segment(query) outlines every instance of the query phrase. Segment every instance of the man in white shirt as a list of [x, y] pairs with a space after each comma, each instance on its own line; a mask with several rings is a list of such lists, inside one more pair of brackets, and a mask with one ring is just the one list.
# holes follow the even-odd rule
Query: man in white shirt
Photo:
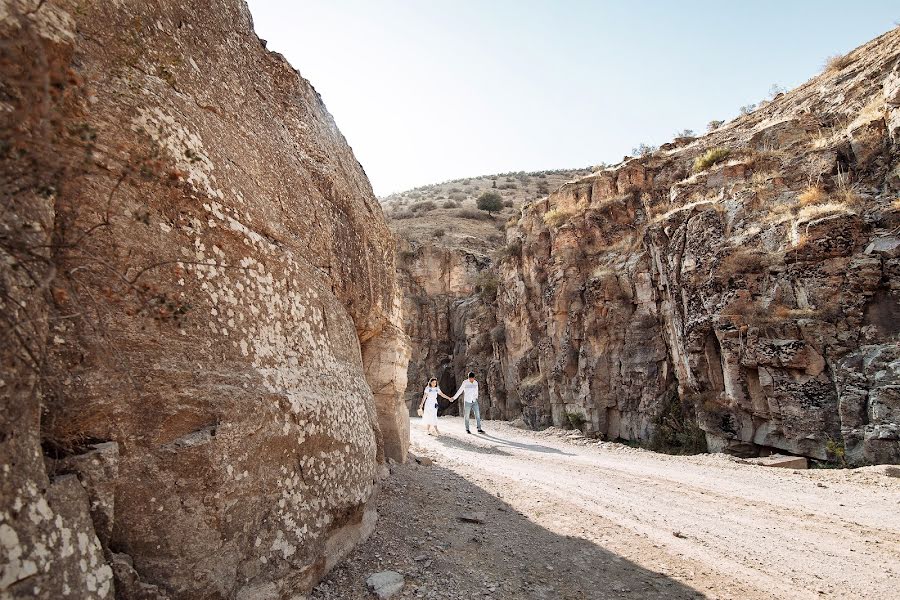
[[480, 411], [478, 401], [478, 393], [479, 389], [478, 382], [476, 381], [474, 372], [469, 372], [468, 377], [463, 383], [452, 399], [455, 400], [462, 394], [464, 394], [464, 400], [463, 404], [464, 412], [464, 421], [467, 434], [471, 433], [469, 427], [469, 420], [470, 410], [474, 409], [478, 433], [485, 433], [481, 426]]

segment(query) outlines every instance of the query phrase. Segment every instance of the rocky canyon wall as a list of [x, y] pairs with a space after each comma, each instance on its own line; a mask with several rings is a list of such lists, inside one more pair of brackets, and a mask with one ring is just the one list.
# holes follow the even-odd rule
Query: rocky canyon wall
[[279, 55], [267, 51], [254, 33], [248, 8], [239, 0], [122, 3], [0, 1], [2, 114], [3, 258], [0, 274], [3, 370], [0, 379], [0, 493], [0, 596], [7, 598], [293, 598], [301, 595], [373, 527], [379, 461], [405, 458], [409, 422], [403, 402], [408, 352], [394, 267], [394, 242], [366, 177], [314, 89]]
[[710, 449], [750, 455], [772, 450], [855, 463], [900, 461], [900, 343], [900, 237], [900, 163], [898, 89], [900, 33], [896, 30], [860, 48], [811, 82], [700, 138], [678, 139], [655, 152], [577, 180], [524, 210], [518, 227], [508, 232], [518, 254], [502, 263], [497, 313], [506, 330], [506, 389], [532, 425], [562, 424], [574, 413], [586, 420], [586, 429], [612, 438], [647, 441], [659, 432], [674, 405], [680, 417], [697, 421]]
[[[442, 279], [452, 265], [461, 270], [466, 249], [447, 249], [436, 262], [420, 252], [400, 268], [405, 292], [425, 308], [413, 324], [414, 347], [433, 348], [444, 365], [478, 365], [490, 379], [488, 403], [493, 418], [522, 419], [530, 426], [576, 426], [591, 434], [689, 450], [705, 449], [748, 455], [779, 451], [850, 464], [900, 461], [900, 278], [900, 139], [900, 31], [894, 30], [832, 63], [820, 76], [703, 136], [677, 139], [653, 152], [573, 180], [545, 198], [525, 205], [517, 222], [506, 229], [506, 246], [484, 250], [485, 260], [472, 264], [453, 295], [408, 283]], [[495, 278], [496, 296], [473, 293], [474, 281]], [[451, 332], [456, 345], [434, 345], [430, 331]], [[495, 332], [487, 344], [475, 338], [487, 329]]]

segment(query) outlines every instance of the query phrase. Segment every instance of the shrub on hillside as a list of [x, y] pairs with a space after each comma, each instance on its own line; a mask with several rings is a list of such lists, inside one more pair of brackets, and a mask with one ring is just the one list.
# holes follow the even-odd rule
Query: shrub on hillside
[[479, 196], [476, 202], [478, 209], [491, 213], [500, 211], [503, 206], [502, 204], [503, 200], [499, 193], [492, 191], [486, 191]]
[[443, 208], [448, 209], [458, 208], [460, 204], [456, 201], [452, 200], [448, 200], [443, 204]]
[[503, 201], [503, 206], [506, 208], [512, 208], [514, 204], [512, 200], [510, 199]]
[[757, 105], [755, 104], [748, 104], [748, 105], [741, 106], [739, 110], [741, 115], [746, 115], [752, 113], [755, 109], [756, 111]]
[[707, 130], [711, 132], [712, 131], [716, 130], [724, 124], [724, 120], [711, 120], [707, 125]]
[[456, 210], [456, 216], [460, 218], [475, 220], [491, 220], [491, 215], [483, 211], [469, 208], [461, 208]]
[[632, 155], [635, 156], [645, 157], [650, 155], [657, 150], [657, 146], [655, 146], [642, 143], [632, 149]]
[[723, 147], [717, 147], [709, 150], [702, 155], [697, 157], [694, 162], [693, 168], [696, 173], [707, 169], [717, 163], [727, 158], [730, 154], [730, 150]]
[[437, 208], [435, 202], [431, 200], [427, 200], [416, 203], [409, 209], [416, 213], [428, 212]]

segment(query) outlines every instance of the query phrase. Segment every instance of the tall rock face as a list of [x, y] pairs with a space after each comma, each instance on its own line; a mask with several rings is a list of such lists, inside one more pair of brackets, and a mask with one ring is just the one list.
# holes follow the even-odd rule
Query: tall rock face
[[[404, 295], [403, 313], [406, 331], [410, 338], [413, 359], [409, 363], [406, 399], [410, 414], [414, 414], [422, 395], [422, 390], [430, 377], [436, 377], [442, 390], [450, 396], [455, 392], [469, 370], [474, 370], [482, 383], [481, 409], [484, 417], [501, 419], [500, 399], [506, 396], [495, 388], [505, 382], [499, 360], [500, 344], [497, 335], [496, 313], [484, 300], [479, 283], [481, 274], [491, 271], [493, 263], [490, 246], [477, 239], [454, 240], [452, 235], [445, 239], [428, 243], [401, 241], [399, 279]], [[442, 413], [459, 414], [459, 405], [440, 398], [439, 406]]]
[[[479, 402], [482, 416], [497, 419], [507, 418], [518, 410], [506, 408], [505, 378], [502, 360], [505, 355], [503, 326], [497, 323], [496, 296], [496, 267], [510, 217], [518, 217], [522, 204], [543, 197], [562, 183], [591, 172], [585, 169], [497, 174], [460, 179], [422, 187], [389, 196], [382, 201], [398, 242], [398, 280], [402, 291], [404, 328], [410, 339], [411, 356], [407, 377], [406, 402], [410, 414], [414, 415], [424, 387], [431, 376], [436, 377], [444, 392], [450, 394], [456, 391], [469, 371], [475, 371], [480, 382], [481, 397]], [[492, 214], [477, 209], [477, 198], [487, 192], [501, 195], [504, 207]], [[459, 414], [459, 405], [440, 399], [441, 414]]]
[[509, 406], [518, 406], [532, 427], [585, 420], [585, 430], [615, 439], [651, 440], [677, 419], [681, 426], [699, 426], [709, 449], [748, 455], [775, 450], [856, 464], [900, 461], [900, 200], [900, 30], [895, 30], [856, 50], [817, 78], [701, 138], [678, 139], [655, 152], [577, 180], [524, 209], [518, 226], [507, 231], [515, 254], [501, 263], [497, 318], [507, 333], [501, 353]]
[[446, 389], [472, 367], [482, 378], [482, 412], [492, 418], [521, 419], [532, 427], [579, 427], [596, 436], [637, 441], [668, 451], [724, 451], [743, 456], [779, 451], [850, 464], [900, 462], [900, 233], [900, 31], [893, 30], [832, 64], [822, 75], [699, 138], [679, 138], [656, 151], [553, 187], [557, 191], [525, 203], [517, 220], [505, 228], [506, 240], [497, 241], [478, 223], [457, 220], [448, 228], [446, 211], [421, 206], [437, 192], [429, 188], [409, 192], [391, 226], [401, 239], [399, 274], [404, 294], [406, 328], [412, 339], [408, 400], [412, 408], [428, 375], [436, 375]]
[[3, 196], [0, 279], [2, 323], [0, 394], [0, 596], [14, 598], [292, 598], [308, 589], [373, 526], [378, 463], [388, 456], [403, 460], [409, 421], [403, 401], [408, 354], [394, 265], [394, 243], [366, 177], [314, 89], [281, 56], [266, 51], [254, 33], [248, 8], [239, 0], [82, 3], [52, 0], [0, 2]]

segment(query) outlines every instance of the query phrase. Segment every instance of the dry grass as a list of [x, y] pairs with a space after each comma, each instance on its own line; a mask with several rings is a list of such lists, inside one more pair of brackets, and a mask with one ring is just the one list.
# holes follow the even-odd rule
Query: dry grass
[[825, 62], [824, 67], [825, 72], [835, 72], [843, 69], [851, 64], [851, 60], [847, 55], [837, 54], [828, 57]]
[[797, 200], [798, 207], [806, 207], [812, 205], [821, 204], [825, 202], [829, 199], [829, 195], [821, 186], [815, 185], [808, 187], [798, 195]]
[[575, 211], [558, 208], [553, 208], [555, 209], [548, 210], [543, 216], [544, 223], [551, 227], [557, 228], [560, 227], [569, 221], [576, 213]]
[[837, 202], [827, 202], [827, 203], [812, 205], [804, 207], [796, 214], [798, 221], [809, 221], [825, 215], [839, 213], [849, 213], [853, 212], [846, 204]]
[[737, 274], [760, 273], [768, 269], [768, 267], [781, 262], [783, 257], [779, 254], [758, 250], [743, 248], [737, 248], [733, 253], [728, 255], [721, 260], [720, 265], [720, 269], [725, 273], [729, 274], [733, 273]]

